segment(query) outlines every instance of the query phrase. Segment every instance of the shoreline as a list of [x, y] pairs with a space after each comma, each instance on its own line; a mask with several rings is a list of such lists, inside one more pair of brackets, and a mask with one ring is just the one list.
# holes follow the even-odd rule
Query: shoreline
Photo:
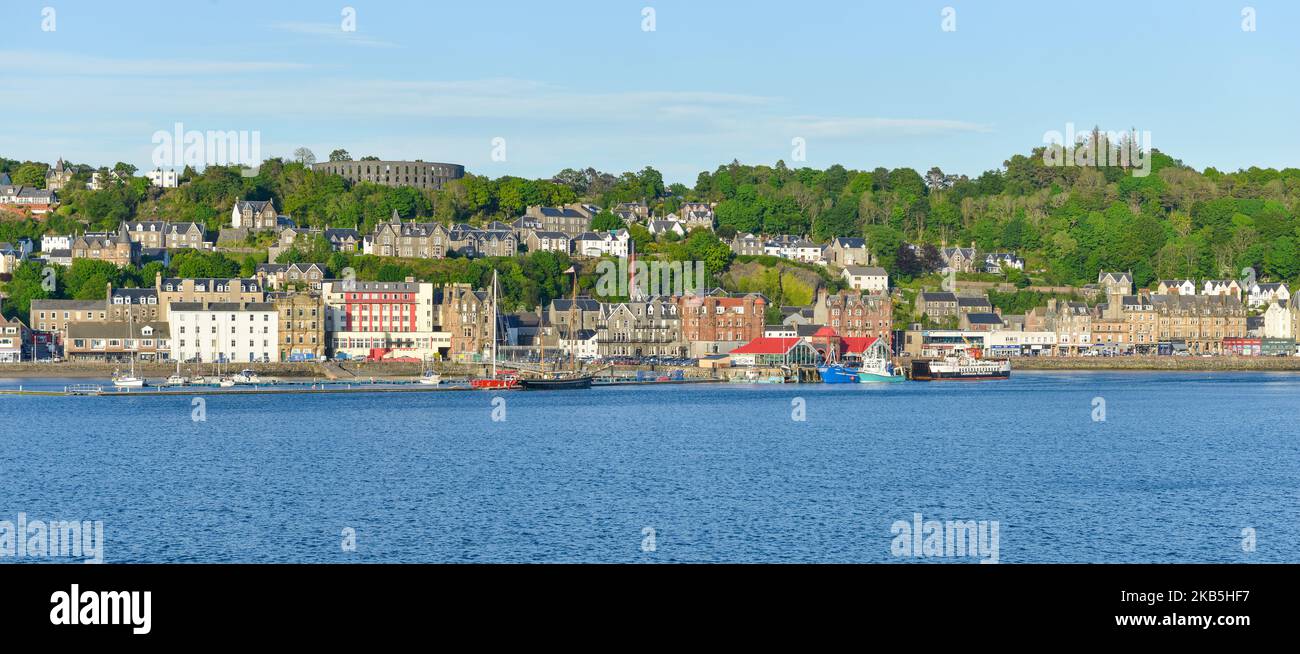
[[[1013, 371], [1106, 371], [1180, 372], [1300, 372], [1300, 357], [1261, 357], [1223, 356], [1212, 357], [1170, 356], [1140, 356], [1136, 357], [1010, 357]], [[250, 368], [263, 377], [295, 380], [366, 381], [370, 380], [413, 379], [421, 374], [420, 364], [405, 362], [375, 363], [377, 362], [335, 364], [299, 363], [239, 364], [230, 368]], [[109, 379], [115, 370], [126, 369], [122, 364], [93, 362], [25, 363], [0, 363], [0, 379]], [[137, 363], [136, 373], [145, 378], [165, 378], [175, 372], [175, 363]], [[432, 368], [444, 376], [467, 377], [482, 373], [481, 366], [443, 363]], [[183, 374], [210, 374], [211, 364], [182, 365]], [[709, 377], [702, 369], [684, 368], [689, 378]], [[618, 366], [620, 371], [650, 370], [649, 366]]]
[[1160, 372], [1300, 372], [1300, 357], [1265, 357], [1221, 356], [1211, 357], [1175, 356], [1140, 356], [1136, 357], [1083, 357], [1065, 358], [1035, 357], [1011, 357], [1013, 373], [1017, 371], [1125, 371]]

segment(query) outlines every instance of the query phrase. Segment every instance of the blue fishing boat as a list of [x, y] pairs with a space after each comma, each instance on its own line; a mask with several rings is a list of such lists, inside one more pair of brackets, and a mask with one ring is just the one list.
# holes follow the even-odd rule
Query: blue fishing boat
[[832, 384], [859, 383], [858, 369], [838, 364], [831, 364], [833, 365], [822, 366], [818, 368], [821, 378], [824, 383]]

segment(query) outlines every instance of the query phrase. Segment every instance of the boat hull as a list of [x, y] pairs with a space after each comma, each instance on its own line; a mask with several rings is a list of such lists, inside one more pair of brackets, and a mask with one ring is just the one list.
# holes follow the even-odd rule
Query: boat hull
[[481, 390], [512, 390], [518, 388], [518, 381], [514, 379], [499, 378], [501, 379], [484, 378], [482, 379], [475, 379], [471, 381], [471, 388]]
[[912, 379], [918, 381], [974, 381], [1007, 379], [1010, 375], [1010, 363], [1006, 361], [994, 361], [986, 360], [971, 364], [954, 364], [941, 361], [931, 361], [919, 360], [912, 363]]
[[593, 378], [589, 376], [582, 377], [555, 379], [524, 379], [519, 382], [521, 386], [524, 390], [571, 390], [588, 389], [592, 387]]
[[842, 366], [828, 366], [819, 368], [818, 369], [823, 383], [832, 384], [845, 384], [858, 383], [858, 373], [855, 369], [846, 368]]
[[902, 376], [883, 372], [858, 372], [858, 383], [895, 383], [905, 381]]

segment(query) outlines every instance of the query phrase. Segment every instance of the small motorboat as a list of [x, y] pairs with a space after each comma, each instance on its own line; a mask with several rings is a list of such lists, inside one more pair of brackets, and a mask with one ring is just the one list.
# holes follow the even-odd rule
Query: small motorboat
[[261, 383], [260, 377], [258, 376], [256, 372], [250, 369], [244, 369], [232, 377], [233, 384], [241, 384], [248, 385]]

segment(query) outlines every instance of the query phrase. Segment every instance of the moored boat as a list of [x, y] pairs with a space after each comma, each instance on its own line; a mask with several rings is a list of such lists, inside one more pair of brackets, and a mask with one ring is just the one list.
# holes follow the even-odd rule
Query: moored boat
[[969, 380], [971, 381], [1004, 379], [1009, 378], [1011, 370], [1010, 361], [1005, 359], [983, 359], [978, 349], [971, 353], [951, 354], [939, 359], [918, 359], [911, 363], [911, 379], [921, 381]]
[[243, 384], [248, 385], [261, 383], [260, 377], [258, 376], [256, 372], [250, 369], [245, 369], [233, 376], [232, 381], [236, 384]]
[[817, 368], [823, 383], [830, 384], [845, 384], [858, 383], [859, 380], [858, 369], [838, 364], [833, 364]]
[[548, 378], [530, 379], [526, 378], [519, 381], [519, 385], [525, 390], [574, 390], [591, 388], [593, 377], [588, 375], [580, 376]]
[[114, 386], [120, 388], [140, 388], [146, 386], [143, 379], [130, 374], [124, 375], [119, 373], [115, 373], [112, 380]]

